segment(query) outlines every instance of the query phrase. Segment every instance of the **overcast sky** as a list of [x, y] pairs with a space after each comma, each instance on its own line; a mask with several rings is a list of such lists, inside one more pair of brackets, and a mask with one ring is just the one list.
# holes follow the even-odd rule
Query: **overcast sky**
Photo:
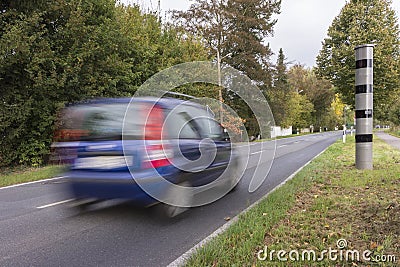
[[[328, 28], [331, 24], [334, 18], [338, 15], [347, 0], [282, 0], [281, 13], [275, 17], [279, 20], [274, 29], [274, 36], [267, 39], [270, 44], [272, 49], [275, 54], [282, 48], [288, 61], [296, 63], [300, 63], [310, 67], [315, 66], [315, 59], [321, 47], [321, 43], [326, 36]], [[163, 12], [174, 9], [186, 10], [193, 1], [185, 0], [161, 0], [161, 9]], [[121, 0], [124, 2], [137, 3], [142, 6], [152, 7], [155, 11], [157, 7], [158, 0]], [[400, 11], [400, 0], [393, 0], [393, 6], [399, 17]]]

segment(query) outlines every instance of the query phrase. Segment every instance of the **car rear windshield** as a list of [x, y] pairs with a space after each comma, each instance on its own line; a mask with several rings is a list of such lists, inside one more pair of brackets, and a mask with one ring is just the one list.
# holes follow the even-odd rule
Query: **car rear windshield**
[[[122, 130], [126, 111], [128, 103], [118, 104], [99, 104], [79, 105], [67, 108], [62, 111], [57, 127], [56, 138], [57, 141], [73, 141], [96, 140], [122, 140]], [[137, 120], [126, 122], [125, 127], [130, 130], [126, 134], [125, 138], [134, 139], [140, 139], [142, 134], [142, 127], [143, 123], [138, 115]], [[131, 107], [128, 109], [132, 112], [138, 112], [139, 107]]]

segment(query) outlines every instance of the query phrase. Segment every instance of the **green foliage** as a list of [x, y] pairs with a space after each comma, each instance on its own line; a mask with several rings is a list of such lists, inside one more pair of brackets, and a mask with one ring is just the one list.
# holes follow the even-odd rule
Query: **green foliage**
[[260, 84], [268, 86], [271, 84], [271, 75], [269, 74], [271, 69], [270, 58], [272, 52], [268, 44], [263, 41], [273, 33], [273, 28], [278, 20], [273, 19], [273, 15], [280, 13], [281, 0], [229, 0], [224, 7], [225, 17], [224, 23], [227, 25], [227, 31], [222, 32], [224, 40], [216, 48], [228, 54], [231, 53], [231, 56], [226, 58], [227, 63], [238, 70], [242, 71], [249, 77]]
[[278, 54], [277, 63], [275, 68], [274, 83], [274, 88], [285, 92], [290, 92], [289, 88], [287, 68], [287, 64], [285, 56], [281, 47]]
[[331, 105], [335, 98], [334, 89], [329, 81], [317, 77], [314, 70], [305, 68], [300, 65], [294, 65], [288, 72], [289, 81], [290, 87], [294, 89], [301, 94], [306, 96], [308, 100], [312, 103], [314, 109], [311, 113], [312, 119], [309, 123], [317, 128], [322, 127], [329, 126], [331, 129], [338, 125], [342, 124], [340, 119], [337, 118], [334, 113]]
[[314, 105], [309, 101], [305, 95], [301, 95], [295, 92], [291, 92], [293, 93], [289, 93], [288, 100], [288, 111], [285, 117], [282, 122], [283, 128], [291, 125], [295, 128], [308, 128], [311, 124], [312, 119], [312, 115], [311, 115], [314, 110]]
[[[49, 134], [46, 130], [50, 127], [48, 114], [54, 112], [51, 101], [53, 96], [52, 87], [57, 83], [52, 79], [56, 76], [53, 70], [54, 53], [52, 53], [48, 39], [45, 38], [47, 31], [43, 25], [40, 25], [42, 19], [40, 13], [34, 13], [29, 16], [21, 15], [20, 19], [16, 19], [11, 23], [7, 24], [5, 28], [5, 33], [1, 36], [0, 47], [0, 54], [3, 55], [0, 59], [0, 72], [1, 76], [0, 85], [1, 90], [0, 95], [1, 102], [0, 103], [0, 129], [2, 152], [0, 156], [2, 164], [7, 164], [15, 160], [20, 156], [19, 153], [24, 150], [21, 146], [25, 142], [40, 139], [42, 134]], [[41, 154], [40, 148], [35, 153], [30, 149], [19, 160], [24, 162], [28, 161], [27, 155]], [[39, 158], [33, 158], [31, 163], [35, 164], [40, 163]]]
[[290, 95], [289, 96], [290, 89], [288, 81], [287, 64], [282, 47], [279, 51], [277, 62], [273, 74], [273, 85], [272, 89], [267, 91], [268, 100], [275, 119], [275, 124], [286, 127], [291, 125], [286, 125], [285, 116], [287, 116], [288, 108], [289, 110], [288, 102]]
[[354, 56], [354, 49], [357, 45], [368, 44], [375, 44], [374, 59], [374, 95], [375, 117], [379, 120], [386, 120], [388, 116], [388, 112], [392, 104], [392, 96], [400, 94], [400, 81], [398, 78], [400, 74], [400, 51], [399, 28], [398, 19], [394, 10], [390, 6], [391, 0], [350, 0], [343, 8], [340, 13], [333, 21], [328, 31], [328, 37], [324, 40], [322, 48], [317, 58], [317, 73], [332, 82], [338, 92], [342, 94], [344, 102], [350, 105], [354, 106], [355, 101], [354, 90], [355, 78], [354, 71], [355, 67]]
[[393, 123], [398, 126], [400, 126], [400, 98], [399, 98], [392, 102], [395, 104], [391, 107], [389, 114], [389, 120]]
[[288, 103], [289, 95], [282, 91], [278, 90], [277, 90], [273, 87], [272, 89], [267, 91], [268, 104], [269, 104], [274, 117], [275, 123], [277, 125], [284, 127], [290, 126], [291, 125], [286, 125], [284, 121], [285, 116], [287, 116], [287, 109], [289, 108]]
[[[187, 11], [175, 11], [173, 15], [175, 24], [184, 29], [187, 33], [199, 38], [202, 42], [209, 50], [209, 56], [216, 59], [218, 51], [222, 63], [226, 63], [238, 70], [242, 72], [264, 89], [271, 87], [271, 68], [269, 60], [272, 52], [269, 46], [265, 44], [264, 39], [272, 34], [276, 20], [272, 18], [274, 14], [280, 13], [281, 0], [229, 0], [195, 0]], [[235, 109], [239, 116], [246, 120], [246, 126], [250, 135], [255, 134], [260, 131], [256, 122], [255, 118], [250, 109], [238, 96], [231, 92], [224, 92], [224, 99], [229, 106]]]
[[267, 91], [268, 100], [274, 115], [276, 124], [285, 128], [291, 126], [295, 128], [308, 128], [311, 124], [315, 127], [325, 126], [333, 124], [336, 126], [337, 121], [331, 106], [334, 99], [334, 93], [330, 82], [318, 78], [313, 70], [307, 69], [300, 65], [295, 65], [288, 70], [286, 60], [282, 49], [280, 49], [273, 77], [273, 85], [272, 89]]
[[0, 166], [23, 164], [38, 166], [45, 162], [48, 156], [57, 112], [66, 103], [96, 97], [115, 97], [132, 95], [139, 86], [152, 75], [162, 69], [181, 62], [206, 59], [207, 51], [195, 40], [189, 36], [184, 37], [173, 27], [163, 28], [155, 14], [143, 14], [137, 6], [127, 7], [116, 5], [114, 0], [58, 0], [54, 1], [38, 0], [33, 2], [28, 1], [5, 1], [1, 2], [0, 25], [0, 137]]

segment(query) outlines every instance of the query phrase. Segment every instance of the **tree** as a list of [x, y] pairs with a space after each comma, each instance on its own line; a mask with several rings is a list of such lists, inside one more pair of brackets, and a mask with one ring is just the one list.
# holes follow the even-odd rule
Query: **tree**
[[393, 102], [394, 104], [391, 108], [389, 114], [389, 120], [394, 124], [397, 126], [400, 126], [400, 97], [396, 97], [398, 98], [394, 101]]
[[230, 57], [226, 59], [226, 62], [233, 67], [243, 72], [253, 80], [259, 82], [259, 84], [269, 86], [271, 82], [271, 77], [269, 74], [271, 70], [270, 58], [272, 52], [268, 44], [265, 44], [265, 39], [273, 34], [273, 28], [277, 21], [271, 17], [275, 14], [279, 14], [280, 10], [281, 0], [229, 0], [226, 9], [227, 15], [226, 17], [229, 22], [229, 30], [225, 33], [226, 37], [226, 42], [222, 44], [223, 50], [227, 53], [231, 53]]
[[121, 56], [117, 46], [124, 41], [115, 21], [115, 4], [113, 0], [49, 1], [42, 0], [38, 5], [31, 5], [21, 1], [12, 2], [8, 5], [4, 5], [0, 18], [2, 29], [0, 39], [0, 75], [0, 130], [2, 150], [0, 156], [2, 165], [22, 163], [32, 165], [40, 165], [48, 154], [57, 110], [66, 102], [75, 101], [90, 97], [123, 95], [125, 90], [130, 90], [129, 84], [130, 70], [128, 64]]
[[331, 120], [325, 117], [332, 116], [331, 108], [331, 104], [334, 100], [335, 97], [334, 90], [330, 82], [322, 78], [318, 78], [313, 69], [306, 69], [301, 65], [297, 64], [292, 67], [288, 72], [288, 78], [291, 89], [292, 88], [296, 91], [306, 96], [309, 101], [313, 104], [314, 109], [312, 113], [312, 120], [311, 124], [317, 127], [322, 127], [326, 126], [326, 119]]
[[282, 121], [282, 125], [287, 126], [293, 126], [294, 129], [298, 128], [302, 129], [310, 126], [312, 122], [312, 117], [311, 115], [313, 111], [313, 104], [309, 101], [305, 95], [301, 95], [295, 92], [290, 92], [288, 98], [288, 109], [286, 115]]
[[177, 25], [179, 25], [189, 33], [200, 38], [214, 57], [219, 53], [222, 60], [237, 69], [242, 71], [253, 80], [258, 81], [265, 81], [265, 71], [269, 65], [269, 58], [272, 53], [270, 47], [264, 43], [265, 38], [272, 35], [276, 20], [271, 17], [280, 11], [281, 0], [196, 0], [187, 11], [174, 11], [173, 17]]
[[49, 153], [57, 111], [67, 103], [95, 97], [108, 97], [131, 96], [140, 85], [159, 70], [184, 61], [207, 59], [207, 52], [200, 43], [191, 37], [183, 38], [173, 27], [163, 28], [156, 14], [143, 14], [137, 6], [124, 7], [116, 4], [114, 0], [37, 0], [35, 5], [25, 1], [1, 1], [0, 20], [0, 145], [0, 166], [15, 164], [40, 165], [44, 163]]
[[322, 48], [317, 58], [317, 71], [318, 75], [327, 79], [337, 88], [337, 92], [341, 94], [345, 103], [354, 106], [355, 101], [354, 90], [355, 78], [354, 71], [355, 67], [354, 56], [354, 48], [358, 45], [369, 43], [375, 44], [374, 63], [374, 95], [375, 117], [380, 120], [384, 120], [388, 117], [387, 113], [391, 104], [392, 95], [400, 93], [400, 79], [398, 79], [400, 72], [400, 52], [399, 29], [398, 19], [394, 10], [390, 6], [392, 1], [388, 0], [350, 0], [343, 8], [340, 13], [334, 20], [328, 30], [328, 37], [323, 41]]
[[290, 95], [290, 89], [288, 80], [287, 65], [286, 59], [282, 47], [279, 51], [276, 65], [273, 72], [273, 84], [271, 89], [267, 91], [267, 95], [275, 120], [275, 124], [285, 127], [291, 125], [281, 125], [285, 121], [284, 119], [287, 114], [289, 108], [288, 102]]
[[[184, 29], [186, 32], [199, 38], [209, 50], [210, 57], [215, 58], [218, 54], [222, 62], [226, 63], [238, 70], [241, 71], [260, 86], [270, 88], [271, 84], [270, 65], [269, 61], [272, 53], [268, 45], [265, 44], [265, 38], [272, 35], [276, 20], [272, 18], [273, 14], [280, 13], [280, 0], [196, 0], [187, 11], [176, 11], [173, 13], [174, 23]], [[234, 109], [240, 116], [246, 120], [246, 126], [251, 134], [259, 132], [256, 126], [255, 119], [250, 108], [232, 92], [224, 92], [224, 99], [227, 104]]]

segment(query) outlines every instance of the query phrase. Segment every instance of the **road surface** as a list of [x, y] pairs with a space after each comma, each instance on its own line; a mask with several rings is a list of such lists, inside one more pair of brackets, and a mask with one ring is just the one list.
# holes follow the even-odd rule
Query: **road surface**
[[63, 180], [55, 180], [8, 188], [0, 189], [0, 266], [166, 266], [224, 224], [224, 217], [234, 217], [278, 185], [299, 168], [342, 136], [340, 131], [276, 140], [276, 157], [267, 178], [257, 191], [250, 194], [248, 190], [250, 175], [257, 164], [261, 143], [250, 143], [251, 155], [248, 168], [236, 191], [209, 205], [191, 209], [177, 217], [166, 222], [151, 215], [151, 209], [136, 208], [129, 204], [111, 201], [95, 205], [88, 211], [81, 213], [74, 212], [66, 207], [67, 203], [63, 203], [67, 198], [62, 189]]

